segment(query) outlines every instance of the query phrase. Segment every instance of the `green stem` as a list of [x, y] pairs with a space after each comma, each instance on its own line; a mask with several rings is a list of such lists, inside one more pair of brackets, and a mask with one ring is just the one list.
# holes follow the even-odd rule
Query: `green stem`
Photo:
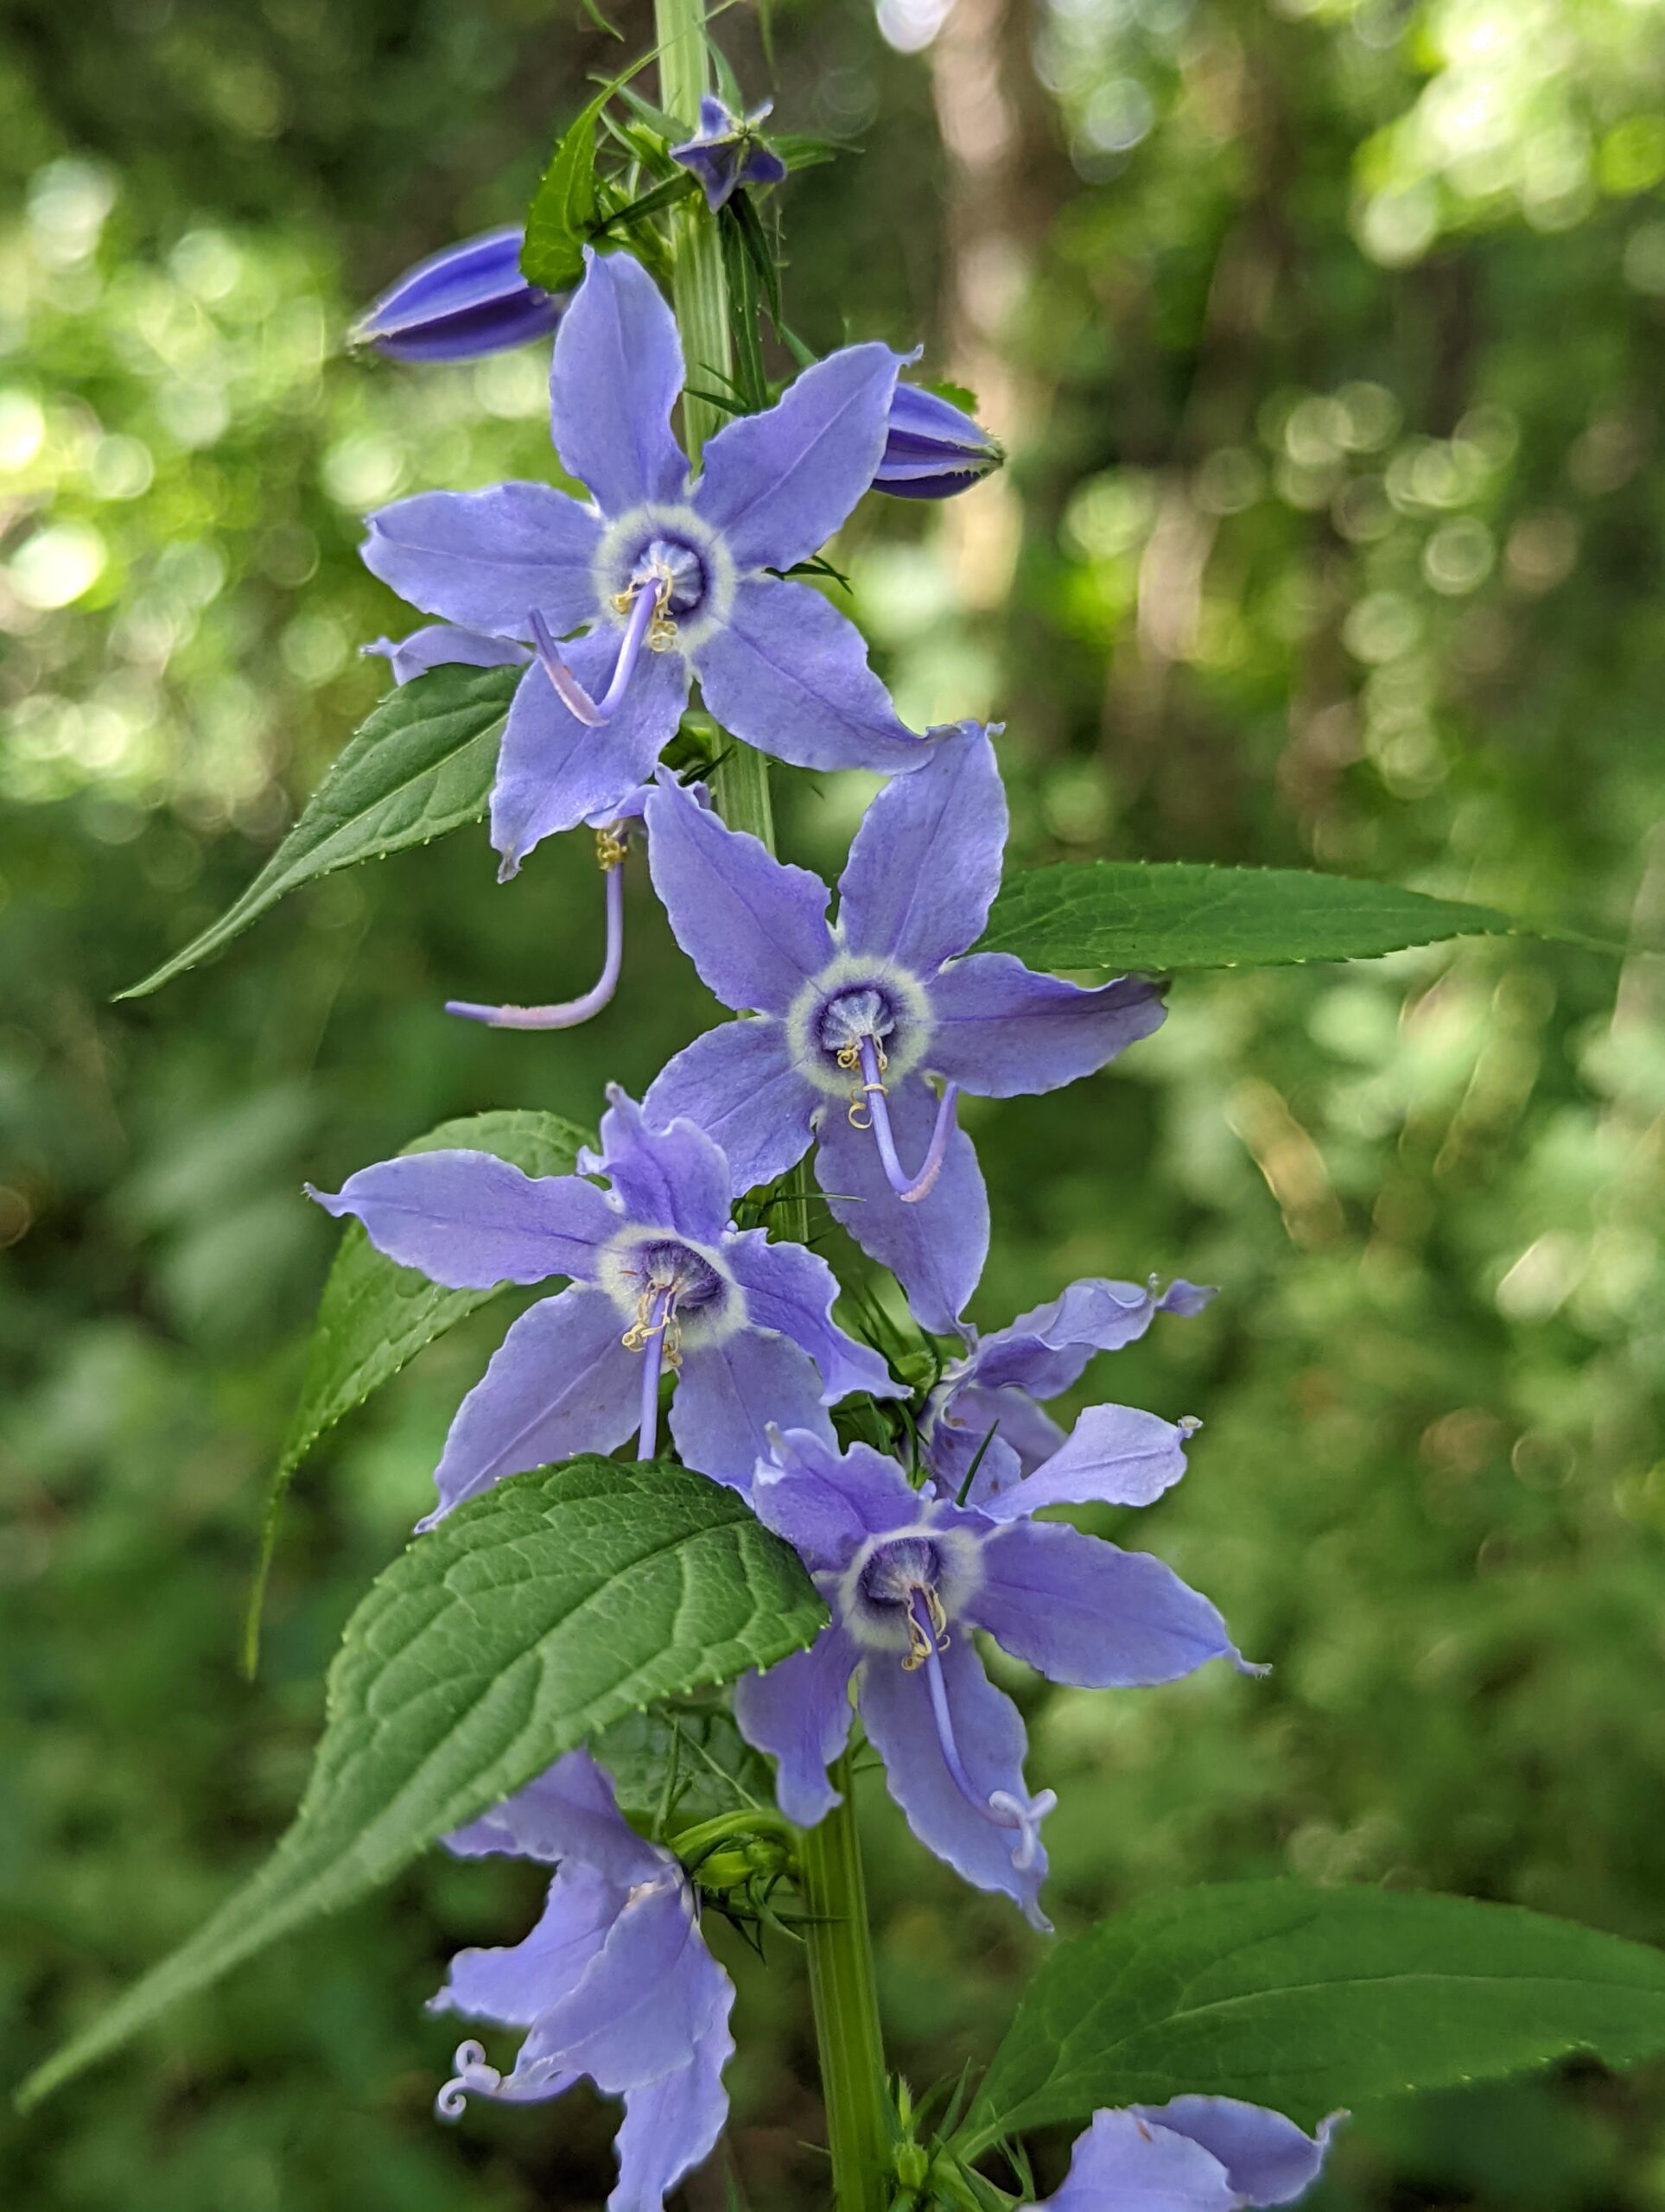
[[808, 1917], [805, 1928], [810, 1987], [827, 2111], [835, 2202], [838, 2212], [885, 2212], [894, 2194], [892, 2131], [864, 1880], [852, 1800], [850, 1763], [847, 1753], [832, 1769], [831, 1778], [842, 1800], [817, 1826], [804, 1833], [798, 1845], [799, 1886]]

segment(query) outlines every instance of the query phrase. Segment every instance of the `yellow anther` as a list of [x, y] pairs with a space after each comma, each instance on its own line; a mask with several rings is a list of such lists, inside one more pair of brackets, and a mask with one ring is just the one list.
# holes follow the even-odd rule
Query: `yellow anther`
[[650, 1284], [639, 1297], [634, 1321], [620, 1339], [623, 1347], [632, 1351], [643, 1351], [656, 1335], [661, 1338], [661, 1364], [674, 1373], [681, 1365], [681, 1326], [672, 1300], [667, 1302], [666, 1308], [657, 1323], [651, 1317], [656, 1301], [664, 1294], [665, 1286]]
[[623, 833], [623, 822], [615, 822], [594, 831], [597, 865], [604, 873], [621, 866], [626, 855], [627, 845]]
[[913, 1593], [924, 1599], [930, 1625], [930, 1633], [919, 1621], [910, 1600], [907, 1614], [909, 1651], [901, 1662], [903, 1671], [914, 1672], [931, 1656], [933, 1652], [940, 1654], [950, 1647], [946, 1617], [939, 1598], [934, 1588], [917, 1586]]
[[887, 1086], [882, 1082], [864, 1082], [852, 1086], [849, 1095], [850, 1103], [847, 1111], [847, 1118], [853, 1128], [861, 1131], [870, 1129], [872, 1126], [870, 1113], [866, 1120], [859, 1119], [859, 1116], [867, 1113], [867, 1096], [870, 1092], [887, 1096]]

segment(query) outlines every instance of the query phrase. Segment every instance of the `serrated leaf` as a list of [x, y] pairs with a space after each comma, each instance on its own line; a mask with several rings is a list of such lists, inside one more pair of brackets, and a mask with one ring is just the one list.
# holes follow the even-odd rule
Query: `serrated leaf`
[[[416, 1269], [402, 1268], [377, 1251], [359, 1222], [348, 1222], [323, 1292], [308, 1343], [299, 1397], [274, 1471], [246, 1624], [244, 1667], [252, 1675], [257, 1656], [259, 1623], [283, 1503], [295, 1471], [323, 1433], [399, 1371], [413, 1356], [508, 1287], [455, 1290], [436, 1284]], [[570, 1173], [587, 1134], [558, 1116], [531, 1109], [499, 1109], [448, 1121], [401, 1148], [401, 1156], [458, 1147], [493, 1153], [536, 1177]]]
[[233, 906], [177, 954], [117, 997], [128, 1000], [148, 995], [222, 948], [288, 893], [346, 867], [426, 842], [485, 814], [510, 701], [522, 673], [519, 666], [484, 670], [447, 665], [417, 677], [384, 697], [348, 742], [281, 846]]
[[582, 248], [598, 216], [595, 145], [596, 123], [615, 87], [609, 85], [593, 99], [559, 140], [528, 211], [520, 260], [521, 270], [531, 283], [550, 292], [565, 292], [577, 285], [583, 276]]
[[326, 1729], [298, 1816], [268, 1861], [194, 1936], [31, 2077], [19, 2100], [31, 2105], [182, 1999], [308, 1921], [345, 1906], [396, 1874], [430, 1844], [510, 1796], [563, 1752], [646, 1704], [770, 1664], [810, 1641], [826, 1612], [793, 1551], [759, 1525], [738, 1494], [677, 1466], [585, 1458], [506, 1480], [419, 1539], [380, 1577], [353, 1614], [330, 1674]]
[[1201, 863], [1095, 862], [1058, 864], [1020, 872], [1002, 887], [978, 950], [1013, 952], [1036, 967], [1153, 974], [1187, 969], [1252, 968], [1366, 957], [1461, 936], [1541, 934], [1496, 909], [1386, 886], [1296, 870], [1211, 867]]
[[1088, 2118], [1094, 2110], [1196, 2093], [1238, 2097], [1287, 2113], [1308, 2127], [1327, 2112], [1385, 2096], [1519, 2072], [1579, 2051], [1620, 2067], [1665, 2048], [1665, 1954], [1517, 1907], [1452, 1897], [1279, 1880], [1197, 1889], [1141, 1904], [1051, 1951], [1029, 1986], [962, 2133], [958, 2148], [969, 2157], [1009, 2133]]
[[767, 1763], [741, 1738], [733, 1716], [722, 1705], [683, 1702], [630, 1715], [594, 1741], [590, 1748], [613, 1777], [620, 1810], [646, 1830], [658, 1833], [662, 1816], [671, 1832], [749, 1806], [773, 1806], [773, 1785]]

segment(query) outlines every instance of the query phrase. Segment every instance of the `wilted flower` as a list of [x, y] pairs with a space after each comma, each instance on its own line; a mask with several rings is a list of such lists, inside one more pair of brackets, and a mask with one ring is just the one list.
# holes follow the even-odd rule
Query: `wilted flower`
[[713, 2149], [728, 2112], [721, 2074], [734, 2047], [728, 2028], [734, 1987], [703, 1942], [691, 1884], [672, 1853], [639, 1836], [618, 1813], [610, 1780], [585, 1750], [570, 1752], [495, 1811], [446, 1839], [459, 1856], [508, 1853], [557, 1865], [540, 1922], [518, 1946], [467, 1949], [453, 1959], [446, 1984], [429, 2007], [526, 2031], [512, 2072], [489, 2065], [480, 2044], [465, 2041], [454, 2056], [458, 2072], [439, 2094], [436, 2108], [443, 2118], [459, 2118], [469, 2095], [521, 2102], [555, 2097], [587, 2075], [603, 2094], [623, 2097], [626, 2113], [616, 2139], [620, 2179], [608, 2200], [609, 2212], [661, 2212], [664, 2195]]
[[721, 99], [708, 94], [701, 99], [698, 130], [690, 140], [670, 149], [670, 158], [691, 172], [701, 182], [709, 210], [717, 213], [739, 187], [762, 187], [779, 183], [788, 175], [785, 162], [759, 135], [756, 128], [771, 113], [772, 103], [766, 101], [742, 117], [736, 117]]
[[[888, 785], [868, 807], [840, 880], [837, 925], [828, 925], [826, 888], [817, 876], [775, 860], [754, 837], [731, 830], [672, 790], [657, 789], [647, 800], [651, 876], [677, 938], [713, 992], [729, 1007], [763, 1016], [712, 1029], [666, 1065], [644, 1102], [651, 1120], [691, 1117], [724, 1145], [740, 1188], [781, 1174], [818, 1138], [816, 1173], [836, 1215], [865, 1250], [898, 1275], [922, 1326], [950, 1332], [981, 1274], [989, 1235], [987, 1196], [971, 1143], [953, 1121], [957, 1092], [1001, 1097], [1049, 1091], [1097, 1070], [1161, 1023], [1163, 1005], [1149, 982], [1128, 977], [1090, 989], [1030, 970], [1011, 955], [965, 953], [981, 934], [999, 883], [1007, 819], [1005, 797], [988, 733], [969, 723], [936, 743], [924, 767]], [[925, 1078], [946, 1080], [940, 1103]]]
[[[778, 1800], [788, 1820], [813, 1826], [839, 1801], [826, 1772], [848, 1738], [851, 1680], [866, 1733], [884, 1762], [888, 1787], [919, 1840], [974, 1885], [1012, 1896], [1037, 1926], [1045, 1927], [1038, 1896], [1047, 1867], [1038, 1825], [1057, 1800], [1050, 1790], [1031, 1797], [1022, 1777], [1026, 1732], [1015, 1706], [988, 1681], [969, 1634], [976, 1627], [1052, 1680], [1088, 1688], [1153, 1684], [1176, 1680], [1218, 1656], [1245, 1668], [1217, 1610], [1159, 1560], [1027, 1515], [1049, 1502], [1043, 1470], [1032, 1501], [1019, 1491], [1001, 1502], [1001, 1518], [912, 1490], [897, 1463], [860, 1444], [841, 1459], [814, 1434], [772, 1433], [772, 1459], [758, 1467], [751, 1496], [759, 1518], [798, 1548], [834, 1617], [813, 1646], [736, 1685], [735, 1717], [748, 1742], [778, 1758]], [[1142, 1454], [1120, 1484], [1112, 1462], [1101, 1459], [1089, 1495], [1116, 1503], [1144, 1503], [1152, 1491]], [[1170, 1450], [1177, 1454], [1185, 1432], [1169, 1428]]]
[[766, 1419], [785, 1419], [830, 1445], [833, 1431], [823, 1408], [852, 1391], [897, 1395], [882, 1359], [831, 1322], [837, 1285], [827, 1263], [801, 1246], [733, 1228], [729, 1166], [712, 1139], [687, 1122], [653, 1132], [623, 1091], [611, 1086], [599, 1154], [580, 1154], [580, 1168], [610, 1179], [610, 1194], [580, 1175], [535, 1179], [492, 1154], [458, 1149], [404, 1155], [355, 1173], [339, 1194], [311, 1193], [331, 1214], [357, 1216], [378, 1249], [452, 1288], [569, 1277], [572, 1286], [521, 1315], [454, 1420], [435, 1475], [441, 1501], [423, 1528], [506, 1476], [588, 1452], [607, 1453], [638, 1432], [639, 1457], [653, 1456], [662, 1369], [679, 1374], [669, 1422], [683, 1463], [716, 1479], [744, 1487], [766, 1444]]
[[555, 329], [566, 306], [566, 295], [551, 295], [527, 282], [518, 263], [524, 232], [516, 226], [478, 236], [429, 257], [406, 272], [367, 309], [352, 331], [353, 340], [394, 359], [418, 362], [467, 361], [547, 334]]
[[1026, 2212], [1241, 2212], [1241, 2208], [1279, 2206], [1294, 2202], [1319, 2177], [1332, 2131], [1343, 2114], [1331, 2114], [1312, 2139], [1283, 2115], [1232, 2098], [1184, 2094], [1160, 2107], [1141, 2106], [1098, 2112], [1075, 2146], [1069, 2174], [1058, 2191]]

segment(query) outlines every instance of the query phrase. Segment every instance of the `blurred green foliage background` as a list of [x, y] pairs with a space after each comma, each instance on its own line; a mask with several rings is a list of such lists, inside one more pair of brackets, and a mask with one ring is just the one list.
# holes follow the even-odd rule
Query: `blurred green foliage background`
[[[0, 21], [0, 1340], [8, 1374], [0, 1415], [0, 2041], [10, 2081], [187, 1930], [265, 1847], [299, 1795], [340, 1625], [422, 1507], [445, 1421], [499, 1335], [500, 1308], [454, 1334], [344, 1430], [301, 1478], [280, 1552], [262, 1680], [242, 1684], [233, 1658], [266, 1479], [333, 1233], [301, 1198], [453, 1113], [536, 1103], [591, 1122], [607, 1077], [637, 1087], [714, 1012], [634, 878], [626, 989], [603, 1020], [562, 1039], [491, 1034], [446, 1022], [443, 996], [551, 999], [588, 983], [599, 953], [600, 889], [581, 838], [557, 842], [501, 890], [481, 830], [320, 887], [153, 1001], [107, 1001], [228, 903], [381, 687], [354, 648], [404, 619], [355, 558], [361, 511], [403, 491], [547, 472], [541, 348], [455, 371], [403, 371], [345, 354], [351, 310], [421, 252], [518, 212], [587, 78], [625, 55], [581, 13], [518, 0], [7, 0]], [[865, 149], [790, 187], [788, 309], [807, 337], [923, 340], [925, 372], [969, 382], [1014, 454], [1005, 477], [941, 511], [871, 499], [839, 543], [880, 660], [912, 718], [1001, 713], [1019, 858], [1100, 854], [1320, 865], [1624, 935], [1665, 921], [1657, 673], [1665, 652], [1665, 498], [1658, 391], [1665, 309], [1665, 5], [1632, 0], [778, 0], [772, 18], [778, 118]], [[1184, 1272], [1224, 1286], [1213, 1309], [1091, 1370], [1090, 1393], [1205, 1417], [1187, 1484], [1128, 1532], [1211, 1592], [1272, 1676], [1115, 1695], [1052, 1692], [1005, 1670], [1030, 1714], [1064, 1928], [1159, 1886], [1283, 1869], [1509, 1897], [1640, 1937], [1665, 1938], [1660, 1156], [1665, 1084], [1658, 963], [1495, 941], [1353, 967], [1183, 982], [1165, 1032], [1109, 1075], [1053, 1097], [969, 1109], [996, 1197], [995, 1256], [975, 1314], [995, 1324], [1081, 1273]], [[420, 2011], [457, 1942], [514, 1938], [537, 1891], [529, 1871], [433, 1859], [387, 1897], [257, 1963], [0, 2140], [4, 2202], [26, 2212], [520, 2212], [596, 2204], [610, 2182], [609, 2112], [584, 2100], [430, 2121], [455, 2031]], [[1662, 2078], [1564, 2075], [1359, 2115], [1314, 2207], [1662, 2208]], [[870, 1784], [874, 1881], [894, 2056], [918, 2088], [993, 2048], [1035, 1944], [1013, 1913], [925, 1860]], [[819, 2113], [798, 1962], [778, 1944], [765, 1974], [727, 1943], [742, 1984], [732, 2172], [758, 2212], [817, 2201]], [[832, 868], [870, 785], [777, 782], [789, 853]], [[723, 19], [749, 93], [767, 89], [756, 16]], [[688, 2185], [694, 2212], [729, 2202], [721, 2160]]]

